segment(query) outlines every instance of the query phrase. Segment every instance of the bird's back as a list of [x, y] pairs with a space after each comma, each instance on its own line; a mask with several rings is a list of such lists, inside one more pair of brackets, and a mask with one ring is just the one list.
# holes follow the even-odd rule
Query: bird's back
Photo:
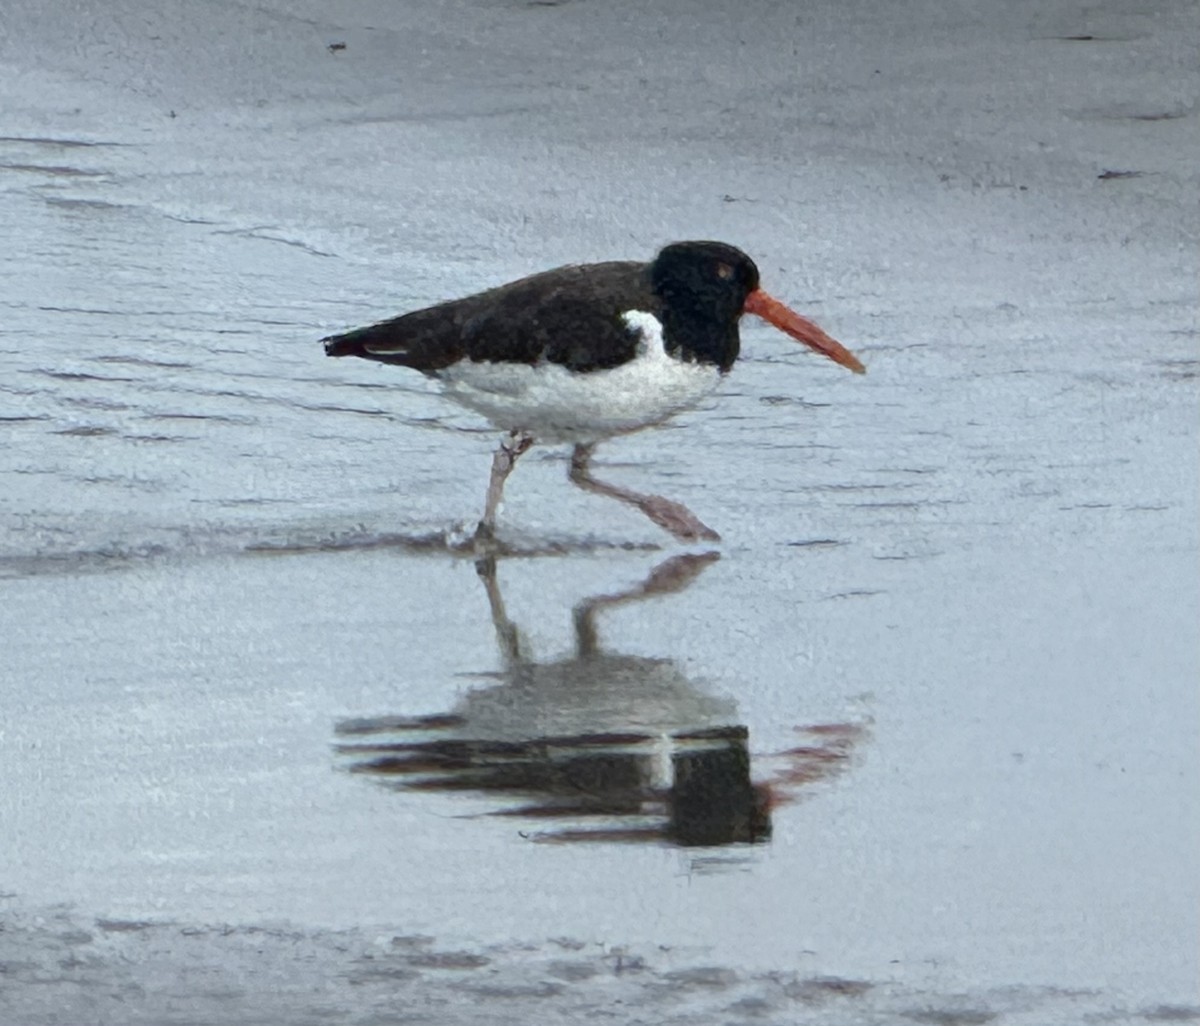
[[477, 294], [415, 311], [379, 323], [323, 339], [327, 356], [352, 356], [410, 367], [426, 373], [435, 373], [466, 358], [474, 362], [537, 364], [545, 361], [583, 372], [621, 365], [636, 353], [637, 339], [622, 316], [633, 309], [658, 314], [662, 303], [651, 290], [644, 262], [616, 261], [589, 265], [571, 265], [544, 272]]

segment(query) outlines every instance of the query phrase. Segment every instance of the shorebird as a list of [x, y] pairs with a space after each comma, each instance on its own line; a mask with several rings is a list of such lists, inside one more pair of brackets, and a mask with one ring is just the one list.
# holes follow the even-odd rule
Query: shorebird
[[667, 245], [649, 262], [620, 261], [566, 266], [323, 339], [327, 356], [352, 356], [411, 368], [439, 380], [448, 398], [482, 415], [506, 434], [494, 455], [483, 515], [475, 538], [491, 539], [505, 483], [520, 456], [536, 442], [574, 445], [568, 478], [579, 487], [629, 504], [682, 541], [719, 540], [719, 536], [680, 503], [596, 480], [589, 467], [598, 442], [661, 423], [705, 398], [731, 369], [739, 353], [739, 319], [751, 313], [857, 374], [866, 370], [857, 358], [819, 327], [761, 289], [758, 269], [749, 256], [733, 246], [714, 241], [684, 241]]

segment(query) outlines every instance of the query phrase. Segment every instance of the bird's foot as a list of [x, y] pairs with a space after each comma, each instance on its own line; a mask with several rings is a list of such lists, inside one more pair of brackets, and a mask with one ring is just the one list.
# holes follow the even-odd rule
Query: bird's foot
[[699, 541], [720, 541], [720, 535], [702, 522], [689, 510], [681, 504], [660, 496], [647, 496], [637, 503], [639, 509], [650, 519], [680, 540], [688, 542]]

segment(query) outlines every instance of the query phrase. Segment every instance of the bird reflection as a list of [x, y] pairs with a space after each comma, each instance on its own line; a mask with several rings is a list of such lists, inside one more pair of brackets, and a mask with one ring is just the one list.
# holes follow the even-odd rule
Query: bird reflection
[[475, 566], [486, 592], [504, 664], [496, 684], [470, 690], [449, 713], [420, 717], [386, 716], [338, 723], [336, 749], [352, 772], [368, 774], [399, 790], [489, 793], [505, 803], [492, 814], [556, 823], [553, 830], [532, 835], [539, 841], [651, 841], [688, 847], [764, 842], [771, 835], [771, 809], [789, 798], [784, 791], [826, 775], [849, 755], [850, 742], [834, 727], [812, 728], [816, 742], [782, 754], [788, 766], [773, 782], [752, 782], [747, 727], [738, 723], [736, 703], [706, 694], [690, 681], [673, 660], [613, 653], [601, 647], [597, 618], [602, 611], [685, 590], [719, 557], [718, 552], [677, 555], [657, 566], [641, 584], [622, 592], [588, 597], [573, 608], [575, 651], [570, 657], [540, 663], [526, 654], [519, 630], [506, 613], [494, 558], [481, 559]]

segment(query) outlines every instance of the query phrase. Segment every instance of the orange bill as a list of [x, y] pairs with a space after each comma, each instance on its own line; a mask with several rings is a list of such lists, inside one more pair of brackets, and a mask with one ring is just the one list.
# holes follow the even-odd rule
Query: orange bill
[[747, 296], [744, 306], [744, 312], [753, 314], [767, 321], [777, 328], [795, 339], [856, 373], [865, 373], [866, 368], [855, 355], [826, 333], [813, 322], [795, 312], [759, 287]]

